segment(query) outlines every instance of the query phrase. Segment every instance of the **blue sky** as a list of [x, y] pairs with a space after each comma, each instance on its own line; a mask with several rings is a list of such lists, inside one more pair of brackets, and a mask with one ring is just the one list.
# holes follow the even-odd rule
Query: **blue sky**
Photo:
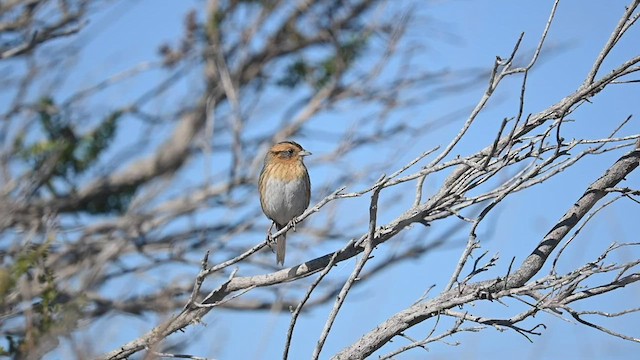
[[[496, 56], [507, 57], [521, 32], [525, 33], [520, 60], [528, 63], [530, 52], [537, 45], [551, 8], [551, 1], [480, 1], [415, 1], [415, 17], [407, 34], [407, 42], [423, 45], [413, 62], [417, 70], [456, 70], [468, 68], [490, 69]], [[181, 34], [184, 12], [203, 5], [203, 1], [142, 0], [123, 3], [92, 20], [86, 33], [76, 40], [84, 46], [62, 93], [90, 85], [106, 77], [157, 57], [158, 46], [164, 42], [175, 43]], [[538, 67], [530, 74], [525, 113], [535, 113], [558, 101], [578, 88], [623, 11], [626, 1], [561, 1]], [[584, 160], [562, 175], [542, 185], [515, 195], [499, 206], [497, 219], [480, 228], [483, 250], [501, 255], [501, 261], [491, 276], [505, 273], [512, 256], [519, 263], [557, 220], [595, 179], [627, 149]], [[404, 263], [375, 276], [367, 285], [355, 289], [342, 310], [324, 349], [322, 358], [327, 358], [349, 344], [393, 314], [411, 305], [433, 284], [432, 296], [446, 284], [466, 240], [468, 226], [460, 224], [459, 234], [451, 245], [414, 261]], [[457, 336], [448, 342], [460, 342], [459, 347], [438, 343], [430, 345], [430, 353], [415, 349], [398, 357], [402, 359], [441, 358], [512, 358], [514, 354], [533, 359], [574, 358], [613, 359], [630, 358], [639, 346], [545, 314], [541, 314], [523, 326], [544, 323], [549, 327], [531, 343], [511, 330], [501, 333], [493, 329]], [[214, 310], [203, 319], [207, 326], [195, 325], [170, 340], [193, 339], [187, 350], [192, 355], [228, 359], [279, 359], [290, 319], [288, 315], [269, 312], [235, 312]], [[602, 138], [629, 114], [639, 114], [637, 85], [614, 86], [572, 115], [576, 122], [566, 125], [567, 137]], [[570, 248], [563, 269], [592, 260], [612, 242], [637, 241], [637, 206], [622, 200], [586, 227], [580, 247]], [[467, 155], [484, 147], [492, 140], [502, 118], [515, 115], [520, 84], [518, 80], [506, 80], [471, 130], [468, 137], [451, 155]], [[108, 351], [145, 333], [165, 318], [148, 316], [140, 318], [119, 315], [103, 320], [74, 335], [77, 340], [90, 343], [96, 352]], [[473, 106], [484, 92], [484, 82], [454, 95], [425, 101], [407, 111], [404, 117], [427, 120]], [[332, 305], [328, 303], [306, 313], [298, 322], [290, 359], [304, 359], [310, 356]], [[404, 164], [428, 148], [446, 144], [458, 131], [468, 112], [431, 133], [422, 134], [414, 147], [409, 147], [399, 155], [396, 164]], [[161, 71], [152, 71], [114, 90], [104, 93], [95, 108], [98, 113], [138, 95], [141, 90], [161, 80]], [[640, 289], [635, 284], [621, 296], [613, 294], [585, 304], [607, 311], [619, 311], [626, 305], [634, 306], [640, 297]], [[635, 28], [610, 57], [606, 70], [639, 53], [640, 32]], [[360, 110], [344, 106], [311, 122], [310, 128], [340, 128], [346, 119], [358, 116]], [[494, 304], [479, 304], [474, 308], [480, 314], [499, 317], [515, 315], [522, 306], [506, 300], [507, 308]], [[640, 336], [640, 317], [633, 315], [603, 323], [627, 335]], [[354, 167], [380, 154], [391, 156], [395, 149], [386, 144], [375, 152], [355, 154], [345, 162]], [[197, 83], [197, 73], [184, 80], [182, 97], [155, 102], [150, 107], [160, 110], [189, 96], [189, 87]], [[431, 229], [412, 228], [403, 237], [435, 241], [443, 230], [435, 226]], [[403, 202], [395, 204], [383, 192], [382, 201], [389, 204], [379, 221], [391, 221], [405, 208]], [[303, 138], [305, 147], [317, 155], [322, 155], [325, 141], [307, 133]], [[332, 281], [341, 281], [349, 275], [355, 263], [354, 259], [341, 264], [332, 273]], [[369, 200], [365, 199], [346, 201], [342, 208], [362, 212]], [[417, 338], [430, 332], [430, 322], [407, 332]], [[434, 176], [425, 184], [427, 194], [435, 192], [442, 177]], [[638, 134], [638, 120], [632, 120], [620, 135]], [[129, 123], [124, 133], [137, 135], [145, 130], [143, 125]], [[310, 166], [312, 179], [324, 179], [333, 175]], [[640, 178], [637, 172], [628, 178], [626, 186], [639, 188]], [[332, 242], [317, 249], [317, 255], [337, 249], [338, 243]], [[397, 339], [382, 354], [406, 343], [404, 339]], [[49, 355], [49, 359], [64, 358], [68, 348]], [[391, 241], [376, 251], [393, 251], [394, 245]], [[167, 133], [154, 133], [150, 141], [151, 145]], [[376, 179], [354, 184], [356, 190]], [[290, 294], [295, 292], [284, 283], [282, 291]], [[117, 141], [124, 145], [128, 139], [122, 134]], [[313, 198], [319, 201], [325, 194], [315, 192]], [[638, 251], [623, 256], [638, 259]], [[268, 127], [281, 119], [275, 115]], [[291, 261], [303, 261], [291, 253]], [[279, 98], [297, 95], [282, 93]], [[185, 176], [201, 174], [194, 170]], [[398, 168], [384, 170], [390, 174]], [[204, 215], [197, 221], [208, 221]]]

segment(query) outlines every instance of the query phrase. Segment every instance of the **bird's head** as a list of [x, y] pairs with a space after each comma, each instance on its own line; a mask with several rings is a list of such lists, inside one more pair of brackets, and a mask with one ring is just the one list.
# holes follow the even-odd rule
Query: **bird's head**
[[291, 141], [283, 141], [285, 142], [280, 142], [272, 146], [267, 155], [267, 158], [274, 161], [283, 162], [289, 162], [302, 161], [305, 156], [311, 155], [311, 153], [307, 151], [299, 144], [295, 142]]

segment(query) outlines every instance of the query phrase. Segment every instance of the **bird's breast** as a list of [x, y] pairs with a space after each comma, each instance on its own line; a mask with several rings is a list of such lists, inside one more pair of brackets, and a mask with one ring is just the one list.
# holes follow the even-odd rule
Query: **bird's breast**
[[285, 225], [294, 218], [302, 214], [309, 204], [309, 194], [308, 183], [305, 177], [289, 180], [284, 180], [276, 178], [265, 179], [264, 192], [262, 199], [262, 203], [263, 209], [266, 215], [278, 224]]

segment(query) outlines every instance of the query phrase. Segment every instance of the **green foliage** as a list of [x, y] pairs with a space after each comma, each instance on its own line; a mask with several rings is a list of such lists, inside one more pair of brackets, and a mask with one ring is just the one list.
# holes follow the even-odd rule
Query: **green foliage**
[[[20, 252], [12, 266], [5, 268], [0, 268], [0, 308], [4, 314], [4, 308], [6, 298], [14, 289], [18, 279], [33, 270], [44, 266], [49, 250], [49, 243], [29, 247], [24, 249]], [[18, 354], [24, 343], [24, 338], [18, 338], [11, 336], [6, 337], [9, 344], [8, 350], [0, 346], [0, 356], [12, 356]], [[49, 282], [45, 290], [45, 294], [42, 298], [47, 305], [51, 304], [50, 300], [56, 296], [55, 288], [53, 285], [53, 275], [50, 271], [50, 278], [42, 278], [39, 275], [39, 280], [44, 280]], [[47, 310], [47, 314], [41, 318], [45, 321], [45, 327], [51, 325], [51, 312]], [[43, 314], [43, 307], [39, 306], [35, 308], [37, 314]]]
[[122, 113], [121, 111], [116, 111], [111, 114], [96, 128], [81, 138], [74, 152], [75, 156], [74, 169], [77, 172], [82, 172], [91, 166], [99, 156], [108, 146], [115, 135], [117, 120], [121, 117]]
[[0, 268], [0, 308], [4, 304], [6, 295], [10, 292], [15, 284], [15, 281], [11, 273], [10, 269]]
[[46, 264], [47, 259], [53, 239], [49, 238], [45, 243], [26, 247], [19, 253], [13, 265], [8, 269], [0, 269], [0, 281], [8, 286], [2, 289], [0, 305], [5, 302], [5, 296], [9, 294], [20, 277], [33, 273], [37, 274], [36, 278], [42, 289], [38, 301], [31, 305], [34, 315], [31, 320], [28, 333], [24, 337], [6, 336], [9, 345], [8, 350], [0, 346], [0, 356], [18, 356], [28, 353], [29, 347], [36, 343], [38, 338], [47, 333], [57, 324], [59, 315], [62, 311], [62, 306], [56, 302], [59, 295], [55, 282], [55, 274]]
[[284, 76], [277, 82], [278, 85], [290, 88], [294, 88], [303, 81], [304, 81], [312, 70], [312, 68], [305, 63], [303, 59], [299, 58], [289, 65]]
[[49, 243], [44, 243], [46, 244], [39, 245], [24, 249], [18, 256], [12, 268], [12, 277], [16, 279], [26, 274], [30, 270], [34, 268], [40, 261], [45, 261], [47, 257], [49, 249]]
[[131, 200], [137, 189], [137, 186], [128, 186], [126, 187], [120, 188], [105, 195], [91, 199], [85, 203], [81, 210], [87, 211], [88, 213], [95, 214], [118, 213], [124, 213], [128, 207]]
[[48, 97], [41, 99], [38, 108], [37, 119], [43, 131], [45, 139], [40, 140], [32, 144], [24, 144], [24, 137], [17, 138], [15, 146], [19, 149], [18, 156], [35, 169], [48, 169], [49, 172], [46, 177], [46, 187], [55, 194], [54, 181], [59, 178], [71, 183], [74, 176], [80, 174], [88, 169], [94, 164], [104, 150], [108, 148], [116, 133], [118, 120], [122, 115], [122, 111], [114, 111], [103, 120], [92, 130], [84, 134], [78, 134], [72, 123], [60, 111], [52, 98]]
[[290, 88], [295, 88], [304, 81], [308, 82], [311, 86], [317, 89], [326, 85], [332, 78], [349, 69], [354, 62], [363, 52], [367, 44], [368, 38], [363, 36], [357, 36], [341, 43], [334, 53], [318, 61], [313, 62], [298, 58], [293, 61], [287, 68], [284, 75], [277, 82], [278, 85]]
[[44, 288], [41, 294], [39, 303], [34, 306], [34, 310], [41, 315], [41, 320], [38, 328], [41, 333], [46, 333], [55, 325], [56, 315], [62, 311], [61, 306], [56, 303], [58, 292], [55, 285], [53, 272], [49, 268], [45, 266], [42, 273], [38, 277], [38, 282], [45, 287]]
[[223, 11], [216, 11], [209, 19], [208, 23], [207, 24], [207, 34], [214, 34], [218, 33], [219, 30], [221, 25], [225, 18], [226, 13]]

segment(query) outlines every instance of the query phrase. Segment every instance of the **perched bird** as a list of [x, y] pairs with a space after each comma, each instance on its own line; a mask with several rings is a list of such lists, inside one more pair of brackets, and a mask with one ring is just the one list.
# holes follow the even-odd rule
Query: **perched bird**
[[[305, 150], [298, 143], [291, 141], [285, 141], [273, 145], [266, 155], [259, 180], [259, 191], [262, 210], [267, 217], [273, 221], [278, 231], [303, 213], [310, 203], [310, 180], [308, 172], [303, 162], [303, 157], [312, 154]], [[284, 264], [286, 245], [286, 233], [276, 237], [276, 255], [278, 264]]]

